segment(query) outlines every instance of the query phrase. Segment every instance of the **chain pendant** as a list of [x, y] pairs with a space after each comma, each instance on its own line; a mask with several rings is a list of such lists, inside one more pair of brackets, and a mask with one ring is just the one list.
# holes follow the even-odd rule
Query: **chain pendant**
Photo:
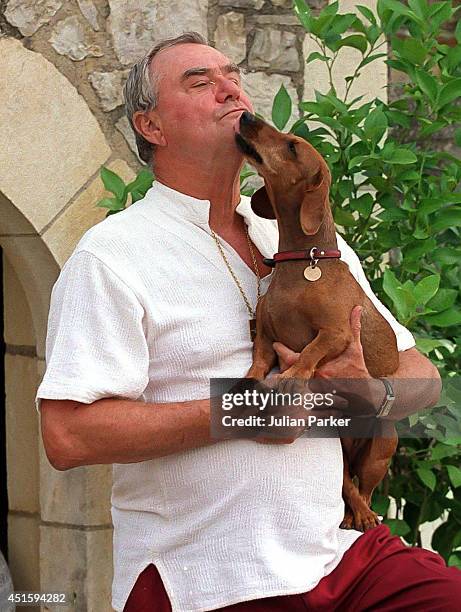
[[253, 318], [249, 320], [249, 323], [250, 337], [253, 343], [256, 337], [256, 318]]

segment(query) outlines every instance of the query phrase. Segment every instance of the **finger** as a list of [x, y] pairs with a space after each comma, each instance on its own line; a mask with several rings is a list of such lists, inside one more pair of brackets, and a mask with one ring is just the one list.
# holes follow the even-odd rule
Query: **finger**
[[353, 336], [355, 343], [360, 343], [361, 322], [361, 318], [363, 307], [357, 304], [352, 310], [350, 318], [350, 323]]
[[299, 353], [293, 351], [280, 342], [274, 342], [273, 347], [277, 354], [281, 365], [281, 370], [283, 365], [283, 369], [286, 369], [292, 365], [297, 361], [299, 357]]

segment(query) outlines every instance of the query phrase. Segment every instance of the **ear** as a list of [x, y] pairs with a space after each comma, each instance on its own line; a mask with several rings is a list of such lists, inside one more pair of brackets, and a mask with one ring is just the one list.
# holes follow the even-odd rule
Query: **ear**
[[325, 218], [329, 204], [329, 185], [326, 173], [320, 170], [315, 177], [313, 185], [306, 192], [300, 208], [300, 224], [303, 231], [306, 235], [313, 235], [317, 233]]
[[167, 143], [163, 133], [161, 121], [156, 112], [152, 110], [150, 111], [137, 111], [133, 116], [133, 123], [137, 132], [147, 141], [155, 145], [165, 146]]
[[263, 186], [254, 193], [251, 198], [251, 206], [254, 213], [263, 218], [270, 219], [275, 219], [276, 216], [271, 203], [268, 196], [265, 186]]

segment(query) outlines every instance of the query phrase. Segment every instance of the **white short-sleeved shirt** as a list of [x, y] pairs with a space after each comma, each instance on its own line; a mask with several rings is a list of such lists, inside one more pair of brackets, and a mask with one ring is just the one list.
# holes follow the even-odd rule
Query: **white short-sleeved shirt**
[[[248, 331], [248, 311], [209, 231], [209, 202], [184, 195], [156, 182], [142, 200], [88, 230], [63, 268], [52, 292], [46, 347], [46, 371], [36, 396], [38, 409], [41, 398], [68, 399], [89, 403], [105, 397], [120, 397], [154, 404], [210, 398], [209, 379], [215, 377], [244, 377], [252, 362], [252, 346]], [[114, 525], [114, 557], [113, 608], [121, 612], [139, 573], [150, 563], [156, 564], [175, 612], [194, 612], [213, 610], [242, 601], [309, 591], [338, 565], [344, 553], [362, 533], [338, 529], [344, 513], [342, 494], [342, 455], [340, 439], [301, 438], [290, 445], [263, 445], [247, 440], [231, 440], [153, 460], [113, 466], [112, 516]], [[373, 295], [356, 255], [338, 235], [338, 247], [356, 279], [395, 330], [399, 351], [415, 346], [412, 336]], [[277, 251], [278, 235], [275, 222], [257, 217], [251, 210], [249, 198], [242, 197], [236, 211], [244, 217], [253, 241], [263, 255], [269, 257]], [[252, 305], [256, 302], [256, 276], [230, 245], [221, 240], [227, 256]], [[271, 276], [262, 279], [262, 293], [266, 292]]]

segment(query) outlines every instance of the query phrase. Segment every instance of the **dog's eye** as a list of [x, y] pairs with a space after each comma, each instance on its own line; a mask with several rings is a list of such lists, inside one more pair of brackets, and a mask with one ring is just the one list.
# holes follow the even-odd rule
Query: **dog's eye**
[[288, 144], [288, 148], [291, 154], [292, 153], [296, 158], [297, 153], [296, 150], [296, 146], [294, 141], [289, 141]]

